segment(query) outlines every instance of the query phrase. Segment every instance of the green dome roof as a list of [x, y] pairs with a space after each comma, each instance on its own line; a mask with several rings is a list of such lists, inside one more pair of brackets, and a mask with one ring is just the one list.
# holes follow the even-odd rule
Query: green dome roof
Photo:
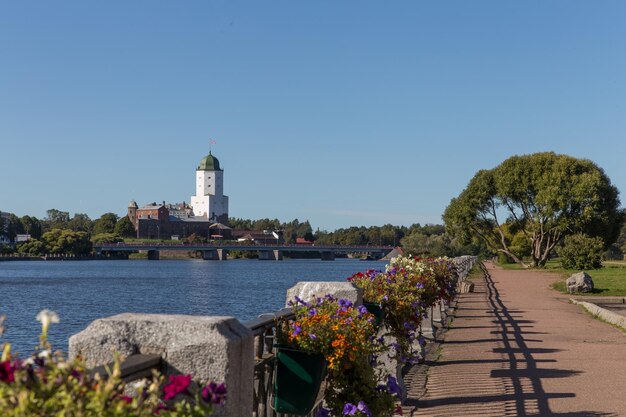
[[219, 164], [219, 160], [210, 153], [208, 155], [202, 159], [199, 165], [197, 170], [208, 171], [221, 171], [220, 165]]

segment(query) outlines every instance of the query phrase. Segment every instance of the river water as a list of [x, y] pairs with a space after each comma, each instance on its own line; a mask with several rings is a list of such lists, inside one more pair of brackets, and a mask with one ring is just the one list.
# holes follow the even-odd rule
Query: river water
[[197, 260], [165, 260], [155, 261], [133, 260], [107, 261], [20, 261], [0, 262], [0, 315], [7, 315], [6, 331], [0, 342], [11, 342], [14, 352], [19, 352], [21, 357], [27, 356], [37, 344], [41, 325], [34, 318], [40, 310], [47, 308], [58, 313], [61, 323], [51, 326], [49, 338], [54, 348], [66, 351], [69, 336], [83, 330], [92, 320], [125, 312], [134, 312], [168, 314], [211, 315], [234, 316], [243, 322], [256, 317], [260, 314], [275, 311], [284, 306], [286, 290], [299, 281], [343, 281], [353, 273], [370, 268], [383, 269], [385, 262], [342, 259], [323, 261], [315, 259], [278, 261], [234, 260], [222, 262]]

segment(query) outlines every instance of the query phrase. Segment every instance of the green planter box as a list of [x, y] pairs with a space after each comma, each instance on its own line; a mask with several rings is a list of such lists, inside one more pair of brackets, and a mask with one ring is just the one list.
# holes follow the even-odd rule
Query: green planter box
[[323, 355], [312, 355], [301, 351], [283, 347], [277, 347], [276, 356], [276, 372], [275, 376], [273, 405], [276, 412], [300, 415], [306, 415], [314, 408], [321, 384], [326, 375], [326, 362]]

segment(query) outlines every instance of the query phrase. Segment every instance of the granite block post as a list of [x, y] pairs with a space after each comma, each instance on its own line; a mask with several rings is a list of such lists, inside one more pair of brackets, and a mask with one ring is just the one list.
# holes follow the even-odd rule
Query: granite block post
[[363, 300], [363, 290], [354, 286], [349, 282], [322, 282], [304, 281], [299, 283], [287, 290], [286, 302], [285, 306], [289, 306], [289, 301], [294, 300], [296, 296], [306, 301], [310, 301], [318, 297], [323, 297], [328, 294], [330, 294], [337, 298], [347, 299], [356, 305], [361, 305]]
[[95, 320], [83, 331], [70, 337], [69, 342], [69, 357], [73, 358], [80, 354], [84, 359], [87, 366], [93, 367], [113, 362], [116, 352], [123, 358], [133, 354], [159, 354], [165, 363], [164, 374], [192, 374], [196, 382], [203, 385], [210, 381], [225, 382], [227, 389], [227, 403], [215, 414], [225, 417], [237, 417], [251, 415], [253, 406], [254, 344], [252, 332], [233, 317], [221, 317], [174, 315], [140, 314], [125, 313], [111, 317]]

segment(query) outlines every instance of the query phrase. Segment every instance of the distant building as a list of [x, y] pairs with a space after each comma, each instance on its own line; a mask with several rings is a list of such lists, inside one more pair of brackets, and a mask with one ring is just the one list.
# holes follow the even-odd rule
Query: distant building
[[247, 242], [257, 244], [283, 244], [284, 242], [283, 231], [259, 231], [237, 230], [233, 230], [232, 233], [233, 238], [240, 242]]
[[203, 216], [216, 222], [228, 224], [228, 197], [223, 194], [223, 171], [220, 167], [219, 160], [210, 153], [206, 157], [202, 159], [196, 171], [196, 194], [191, 197], [191, 206], [194, 212], [198, 216]]
[[162, 204], [152, 203], [140, 208], [134, 200], [128, 204], [128, 216], [136, 231], [138, 238], [157, 239], [169, 239], [173, 236], [183, 239], [193, 234], [209, 239], [232, 239], [231, 229], [227, 226], [228, 220], [228, 197], [223, 194], [223, 173], [218, 159], [210, 153], [202, 159], [196, 171], [196, 195], [191, 197], [191, 204], [182, 203], [166, 204], [163, 200]]
[[16, 243], [23, 242], [25, 242], [31, 239], [31, 235], [29, 234], [17, 234], [15, 240]]

